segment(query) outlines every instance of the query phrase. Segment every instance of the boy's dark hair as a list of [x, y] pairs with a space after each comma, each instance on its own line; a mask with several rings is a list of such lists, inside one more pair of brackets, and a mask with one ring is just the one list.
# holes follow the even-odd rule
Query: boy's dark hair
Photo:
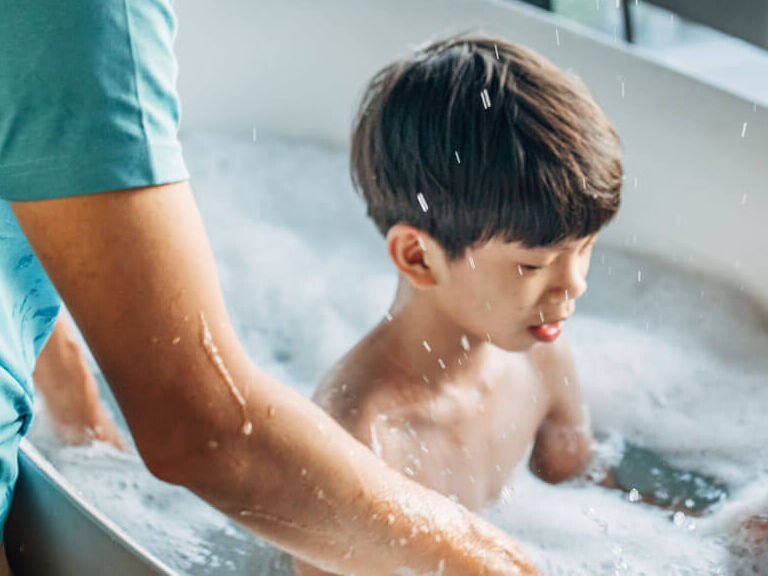
[[369, 215], [384, 235], [395, 223], [405, 223], [422, 229], [441, 244], [451, 258], [461, 257], [470, 246], [496, 237], [534, 247], [545, 246], [570, 238], [580, 238], [596, 232], [613, 217], [619, 206], [622, 177], [620, 142], [615, 130], [582, 83], [566, 74], [534, 51], [505, 42], [484, 37], [454, 37], [430, 45], [380, 71], [368, 85], [353, 130], [351, 152], [352, 179], [367, 203]]

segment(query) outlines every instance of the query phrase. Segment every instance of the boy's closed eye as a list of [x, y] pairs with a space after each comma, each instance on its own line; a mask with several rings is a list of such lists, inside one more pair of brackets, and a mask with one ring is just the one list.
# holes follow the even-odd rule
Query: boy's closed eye
[[540, 270], [546, 267], [546, 265], [536, 265], [518, 264], [518, 270], [521, 271], [533, 272], [534, 271]]

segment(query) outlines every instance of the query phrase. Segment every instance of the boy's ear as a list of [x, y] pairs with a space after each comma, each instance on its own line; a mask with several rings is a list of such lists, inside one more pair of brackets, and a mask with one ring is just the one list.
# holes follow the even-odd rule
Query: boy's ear
[[390, 257], [400, 273], [409, 280], [414, 287], [421, 289], [436, 285], [438, 281], [438, 267], [444, 256], [442, 247], [422, 230], [405, 224], [394, 224], [388, 232], [386, 239], [387, 247]]

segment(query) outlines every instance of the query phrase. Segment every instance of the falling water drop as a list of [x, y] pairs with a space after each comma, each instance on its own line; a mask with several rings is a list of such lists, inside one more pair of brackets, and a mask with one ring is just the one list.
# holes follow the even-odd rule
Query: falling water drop
[[426, 199], [423, 194], [424, 193], [419, 192], [417, 195], [417, 199], [423, 212], [425, 213], [427, 212], [429, 207], [428, 206]]
[[468, 352], [470, 351], [470, 344], [468, 339], [466, 335], [462, 335], [461, 338], [460, 342], [463, 349]]

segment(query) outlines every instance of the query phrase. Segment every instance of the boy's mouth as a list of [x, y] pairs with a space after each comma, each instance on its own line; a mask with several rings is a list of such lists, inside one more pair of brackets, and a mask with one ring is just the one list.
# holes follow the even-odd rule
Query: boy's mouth
[[546, 323], [539, 325], [529, 327], [528, 329], [532, 336], [539, 341], [547, 343], [553, 342], [561, 333], [563, 321], [557, 321], [552, 323]]

